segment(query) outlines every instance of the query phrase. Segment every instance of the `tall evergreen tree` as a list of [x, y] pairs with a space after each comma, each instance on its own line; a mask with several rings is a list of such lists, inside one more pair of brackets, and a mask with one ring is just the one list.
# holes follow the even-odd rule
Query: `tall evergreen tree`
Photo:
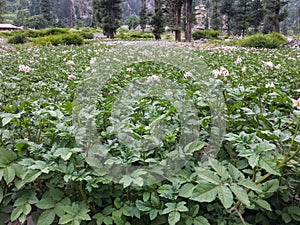
[[287, 15], [287, 11], [284, 11], [283, 8], [288, 2], [287, 0], [264, 0], [265, 5], [266, 15], [264, 19], [264, 27], [263, 32], [265, 33], [274, 32], [272, 31], [279, 32], [280, 32], [280, 22], [285, 20], [288, 14]]
[[233, 18], [235, 15], [235, 9], [234, 4], [235, 0], [223, 0], [221, 5], [220, 12], [221, 14], [225, 16], [225, 23], [228, 36], [230, 36], [232, 27], [233, 19]]
[[233, 25], [236, 30], [236, 33], [240, 35], [245, 36], [245, 31], [250, 27], [251, 19], [251, 12], [252, 14], [251, 7], [251, 1], [245, 0], [239, 0], [236, 6], [235, 13], [236, 13], [233, 19]]
[[194, 11], [193, 8], [194, 4], [193, 6], [193, 0], [186, 0], [185, 5], [186, 3], [186, 23], [185, 36], [185, 40], [189, 42], [191, 42], [192, 36], [192, 27], [193, 11]]
[[40, 11], [41, 13], [47, 21], [50, 26], [52, 25], [53, 19], [52, 8], [51, 1], [49, 0], [41, 0], [40, 3]]
[[29, 7], [30, 12], [31, 16], [38, 15], [40, 14], [40, 0], [31, 0], [31, 3]]
[[140, 21], [140, 26], [142, 30], [142, 33], [144, 33], [145, 27], [146, 29], [147, 21], [147, 11], [146, 0], [141, 0], [141, 8], [139, 13]]
[[261, 24], [265, 15], [265, 10], [263, 9], [263, 5], [262, 0], [254, 0], [251, 2], [251, 6], [250, 23], [251, 25], [254, 29], [255, 34], [257, 31], [258, 33], [258, 28]]
[[221, 26], [221, 21], [220, 16], [222, 15], [220, 15], [218, 3], [215, 3], [212, 9], [211, 15], [211, 19], [210, 28], [214, 30], [219, 30]]
[[0, 22], [3, 22], [4, 19], [3, 16], [4, 13], [6, 8], [6, 1], [2, 0], [0, 0]]
[[93, 6], [93, 25], [95, 26], [99, 25], [103, 30], [104, 34], [109, 38], [113, 39], [117, 29], [119, 28], [121, 24], [120, 22], [122, 15], [122, 11], [121, 6], [122, 0], [93, 0], [92, 4]]
[[156, 40], [160, 40], [161, 39], [161, 35], [164, 31], [164, 27], [165, 23], [163, 9], [163, 4], [162, 0], [155, 0], [155, 11], [151, 21], [151, 24], [153, 28], [153, 33], [155, 37]]

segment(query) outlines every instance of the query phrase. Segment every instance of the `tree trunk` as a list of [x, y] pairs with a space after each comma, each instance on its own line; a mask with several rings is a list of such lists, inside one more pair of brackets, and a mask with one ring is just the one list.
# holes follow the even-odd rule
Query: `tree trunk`
[[185, 40], [189, 42], [191, 42], [192, 36], [192, 21], [193, 5], [193, 0], [187, 0], [186, 3], [186, 25]]
[[181, 41], [181, 7], [183, 6], [179, 5], [181, 6], [177, 6], [175, 15], [176, 17], [176, 23], [175, 27], [176, 25], [175, 36], [175, 40], [179, 42]]
[[277, 0], [276, 3], [275, 8], [274, 23], [274, 31], [280, 33], [280, 27], [279, 22], [280, 24], [280, 0]]

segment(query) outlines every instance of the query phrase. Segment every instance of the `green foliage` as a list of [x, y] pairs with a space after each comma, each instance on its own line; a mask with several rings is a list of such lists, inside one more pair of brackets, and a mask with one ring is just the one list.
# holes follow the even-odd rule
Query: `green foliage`
[[92, 1], [93, 9], [93, 23], [94, 27], [100, 26], [107, 37], [113, 39], [117, 29], [121, 26], [121, 25], [120, 21], [122, 16], [121, 11], [122, 13], [121, 4], [122, 0], [94, 0]]
[[78, 34], [79, 34], [85, 39], [93, 39], [94, 37], [94, 33], [90, 31], [79, 31]]
[[192, 33], [192, 36], [194, 40], [198, 40], [202, 38], [209, 39], [218, 39], [220, 34], [220, 32], [216, 30], [197, 30]]
[[114, 37], [119, 38], [120, 38], [124, 40], [128, 40], [143, 39], [153, 39], [154, 37], [155, 36], [151, 33], [134, 32], [130, 32], [126, 33], [122, 33], [118, 34]]
[[75, 33], [67, 33], [69, 34], [64, 34], [52, 35], [36, 38], [32, 39], [32, 42], [37, 45], [56, 45], [54, 46], [61, 45], [82, 45], [84, 41], [83, 37], [79, 34]]
[[[11, 49], [0, 60], [1, 69], [0, 79], [0, 97], [0, 224], [17, 223], [29, 223], [30, 217], [36, 225], [65, 224], [100, 224], [111, 225], [168, 224], [185, 225], [200, 224], [204, 225], [215, 224], [231, 225], [241, 223], [238, 211], [247, 224], [286, 225], [298, 225], [300, 220], [299, 183], [299, 146], [300, 142], [299, 129], [300, 112], [292, 103], [291, 98], [299, 99], [299, 76], [300, 66], [297, 60], [299, 52], [295, 50], [279, 49], [274, 50], [244, 49], [220, 49], [198, 51], [199, 58], [203, 58], [211, 70], [219, 69], [222, 65], [231, 73], [225, 77], [217, 77], [226, 106], [227, 133], [216, 158], [201, 162], [200, 156], [208, 146], [211, 111], [207, 97], [202, 94], [202, 88], [192, 78], [184, 79], [183, 72], [175, 66], [146, 62], [129, 64], [119, 73], [114, 74], [107, 82], [97, 102], [96, 121], [98, 131], [109, 152], [124, 162], [139, 165], [156, 162], [173, 148], [180, 131], [180, 124], [175, 107], [159, 97], [143, 99], [134, 105], [137, 110], [132, 113], [128, 121], [130, 131], [137, 135], [151, 136], [154, 128], [150, 125], [157, 120], [163, 119], [168, 133], [160, 146], [155, 149], [145, 152], [146, 156], [123, 145], [108, 131], [111, 126], [110, 118], [112, 106], [120, 91], [134, 80], [156, 74], [165, 78], [171, 79], [184, 86], [188, 96], [192, 99], [200, 119], [194, 122], [201, 124], [200, 137], [191, 160], [177, 173], [156, 184], [145, 186], [139, 186], [144, 180], [137, 174], [123, 177], [121, 184], [113, 183], [110, 175], [105, 168], [95, 169], [76, 143], [72, 116], [74, 103], [74, 95], [91, 58], [99, 56], [108, 50], [113, 52], [114, 48], [101, 45], [67, 46], [61, 45]], [[19, 63], [30, 65], [33, 69], [28, 72], [18, 70]], [[262, 66], [267, 60], [282, 67], [269, 69]], [[65, 64], [70, 60], [74, 61], [75, 67]], [[70, 74], [77, 76], [75, 80], [67, 79]], [[275, 87], [265, 87], [270, 82], [274, 82]], [[238, 56], [243, 60], [239, 63], [235, 63]], [[40, 38], [68, 35], [60, 34]]]
[[243, 47], [247, 47], [266, 48], [270, 48], [270, 49], [274, 48], [278, 48], [280, 47], [287, 42], [286, 38], [282, 35], [274, 32], [266, 35], [262, 34], [257, 34], [249, 36], [242, 40], [238, 42], [239, 45]]
[[8, 43], [13, 44], [23, 44], [27, 42], [28, 40], [25, 35], [21, 33], [18, 33], [14, 35], [8, 39]]

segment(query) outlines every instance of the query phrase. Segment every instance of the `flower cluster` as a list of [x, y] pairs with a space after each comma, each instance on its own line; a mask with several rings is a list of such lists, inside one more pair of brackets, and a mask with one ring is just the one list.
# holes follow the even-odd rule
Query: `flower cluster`
[[267, 88], [275, 88], [275, 86], [273, 82], [269, 82], [271, 83], [268, 83], [264, 86]]
[[96, 64], [94, 63], [98, 60], [95, 58], [91, 58], [90, 63], [90, 65]]
[[69, 75], [68, 78], [70, 80], [76, 80], [77, 77], [74, 75]]
[[236, 65], [240, 64], [242, 61], [242, 59], [239, 55], [237, 59], [235, 62]]
[[74, 61], [67, 61], [66, 64], [67, 65], [71, 66], [75, 65]]
[[216, 77], [225, 77], [229, 75], [229, 71], [225, 68], [224, 67], [220, 67], [220, 70], [216, 70], [218, 69], [212, 71], [212, 74]]
[[299, 111], [300, 109], [300, 98], [297, 99], [299, 100], [292, 99], [293, 106], [297, 108]]
[[194, 77], [193, 76], [191, 72], [185, 72], [185, 74], [183, 75], [185, 79], [190, 78]]
[[148, 77], [147, 81], [150, 82], [160, 81], [160, 79], [157, 75], [153, 75], [149, 77]]
[[268, 61], [269, 62], [263, 62], [263, 65], [261, 65], [265, 68], [273, 69], [274, 65], [272, 62]]
[[31, 70], [33, 69], [28, 66], [23, 65], [19, 65], [19, 70], [20, 72], [24, 72], [27, 73], [33, 71]]
[[261, 65], [265, 68], [272, 69], [274, 68], [277, 69], [277, 70], [281, 68], [281, 64], [278, 64], [274, 66], [275, 65], [271, 62], [270, 61], [266, 62], [263, 61], [263, 65]]

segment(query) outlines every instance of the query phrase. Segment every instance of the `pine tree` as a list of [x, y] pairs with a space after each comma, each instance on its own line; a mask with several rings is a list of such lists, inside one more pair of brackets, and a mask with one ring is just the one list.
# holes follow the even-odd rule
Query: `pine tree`
[[220, 12], [221, 14], [225, 16], [225, 23], [227, 31], [228, 36], [230, 36], [232, 27], [233, 18], [235, 14], [235, 9], [234, 4], [235, 0], [223, 0], [221, 5]]
[[40, 11], [41, 13], [47, 21], [49, 26], [51, 26], [53, 21], [52, 8], [50, 0], [41, 0], [40, 3]]
[[153, 33], [155, 37], [155, 40], [159, 40], [161, 39], [161, 35], [164, 31], [164, 24], [165, 22], [163, 12], [163, 4], [162, 0], [155, 0], [155, 11], [151, 21], [151, 25], [153, 26]]
[[103, 30], [104, 34], [109, 38], [113, 39], [117, 29], [119, 28], [121, 24], [120, 21], [122, 17], [122, 11], [121, 6], [122, 0], [93, 0], [92, 4], [93, 6], [93, 25], [95, 26], [99, 25]]
[[265, 5], [266, 15], [264, 19], [264, 25], [263, 32], [265, 33], [274, 32], [272, 31], [279, 32], [280, 32], [280, 22], [285, 20], [288, 14], [287, 12], [282, 10], [283, 8], [288, 2], [287, 0], [264, 0]]
[[3, 16], [4, 13], [6, 8], [6, 1], [2, 0], [0, 0], [0, 22], [3, 22], [4, 19]]
[[31, 16], [38, 15], [40, 14], [40, 0], [31, 0], [31, 3], [29, 7], [30, 12]]
[[221, 25], [221, 21], [220, 16], [219, 7], [217, 3], [215, 3], [212, 9], [211, 18], [211, 23], [210, 25], [211, 29], [215, 30], [219, 30]]
[[[235, 29], [237, 34], [242, 35], [244, 38], [246, 30], [250, 27], [252, 20], [252, 7], [251, 3], [253, 2], [246, 0], [239, 0], [237, 3], [235, 11], [235, 15], [233, 18], [233, 26]], [[256, 20], [259, 20], [259, 18], [256, 18]]]
[[253, 0], [251, 3], [251, 11], [249, 21], [251, 25], [254, 29], [255, 34], [257, 31], [258, 33], [258, 28], [261, 24], [265, 15], [265, 10], [263, 8], [262, 0]]
[[194, 11], [193, 8], [193, 2], [195, 1], [191, 0], [186, 0], [186, 23], [185, 36], [185, 40], [189, 42], [191, 42], [192, 36], [192, 19]]
[[140, 26], [142, 30], [142, 33], [144, 33], [145, 27], [146, 29], [147, 21], [147, 11], [146, 0], [141, 0], [141, 5], [142, 5], [139, 13], [140, 21]]

